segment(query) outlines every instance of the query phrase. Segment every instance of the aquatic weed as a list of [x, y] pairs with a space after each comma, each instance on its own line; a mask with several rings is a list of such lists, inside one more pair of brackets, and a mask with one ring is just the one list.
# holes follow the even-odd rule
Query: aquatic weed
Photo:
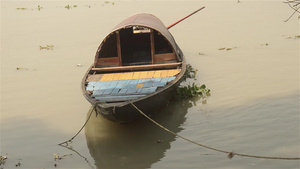
[[197, 79], [195, 78], [198, 70], [193, 68], [190, 64], [187, 64], [186, 67], [186, 71], [184, 75], [183, 76], [182, 81], [186, 81], [187, 78], [191, 78], [195, 80]]
[[39, 5], [38, 5], [37, 9], [40, 11], [43, 7]]
[[50, 44], [52, 45], [40, 46], [39, 45], [40, 50], [46, 49], [47, 50], [53, 50], [54, 45]]
[[204, 84], [202, 85], [194, 83], [191, 86], [189, 83], [189, 85], [181, 87], [178, 88], [177, 91], [176, 95], [178, 98], [185, 99], [193, 97], [200, 96], [206, 98], [204, 97], [210, 96], [210, 89], [206, 88], [206, 85]]
[[0, 156], [0, 166], [5, 165], [7, 158], [7, 156]]
[[28, 8], [15, 8], [18, 10], [26, 10]]

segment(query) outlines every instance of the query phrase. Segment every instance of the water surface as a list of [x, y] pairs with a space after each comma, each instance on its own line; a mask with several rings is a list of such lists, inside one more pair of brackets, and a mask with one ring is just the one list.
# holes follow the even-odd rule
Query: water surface
[[[9, 156], [3, 168], [14, 168], [20, 160], [21, 168], [54, 168], [55, 163], [60, 168], [260, 168], [285, 168], [296, 169], [300, 167], [299, 161], [270, 160], [236, 157], [228, 160], [227, 155], [194, 145], [164, 131], [145, 119], [127, 125], [114, 123], [93, 115], [86, 127], [76, 138], [71, 145], [75, 151], [56, 145], [70, 138], [81, 128], [91, 110], [91, 106], [81, 94], [80, 83], [85, 72], [93, 61], [97, 47], [113, 27], [128, 16], [141, 12], [152, 13], [161, 19], [167, 26], [191, 12], [203, 6], [207, 7], [192, 17], [170, 29], [170, 31], [185, 54], [188, 63], [198, 70], [197, 81], [211, 89], [211, 95], [204, 104], [202, 98], [180, 101], [174, 100], [160, 110], [153, 118], [176, 133], [200, 143], [220, 149], [241, 153], [266, 156], [300, 157], [299, 102], [299, 39], [294, 37], [299, 34], [299, 20], [296, 15], [289, 22], [284, 22], [292, 12], [288, 6], [280, 1], [249, 2], [223, 1], [206, 2], [188, 1], [146, 1], [142, 2], [132, 1], [118, 1], [106, 3], [99, 1], [1, 1], [1, 155]], [[54, 153], [61, 155], [72, 154], [58, 161], [54, 161]], [[40, 50], [39, 46], [54, 45], [53, 50]], [[225, 47], [232, 50], [218, 50]], [[38, 11], [38, 5], [43, 7]], [[64, 7], [70, 5], [70, 10]]]

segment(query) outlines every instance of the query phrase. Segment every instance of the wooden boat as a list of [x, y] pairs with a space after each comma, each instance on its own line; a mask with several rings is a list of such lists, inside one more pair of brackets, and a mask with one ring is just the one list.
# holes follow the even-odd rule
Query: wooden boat
[[131, 102], [148, 115], [152, 113], [161, 106], [166, 104], [174, 94], [186, 70], [186, 64], [185, 59], [181, 50], [176, 43], [173, 37], [166, 26], [156, 17], [150, 14], [143, 14], [134, 15], [126, 19], [116, 26], [104, 39], [100, 45], [96, 53], [94, 62], [88, 70], [82, 81], [82, 92], [86, 99], [93, 105], [97, 104], [96, 111], [104, 117], [112, 121], [121, 122], [130, 122], [135, 120], [142, 115], [131, 105]]

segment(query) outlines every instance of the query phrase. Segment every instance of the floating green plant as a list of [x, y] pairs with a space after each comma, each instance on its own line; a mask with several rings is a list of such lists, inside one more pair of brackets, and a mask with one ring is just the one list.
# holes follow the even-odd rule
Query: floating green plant
[[71, 154], [66, 154], [62, 156], [59, 156], [58, 153], [56, 154], [57, 153], [53, 154], [55, 156], [54, 160], [57, 161], [55, 160], [60, 160], [64, 158], [65, 157], [73, 155]]
[[[205, 98], [210, 95], [210, 89], [206, 88], [206, 85], [201, 85], [197, 83], [193, 82], [191, 86], [190, 84], [183, 86], [179, 86], [177, 89], [176, 94], [176, 98], [183, 99], [192, 98], [190, 97], [200, 96], [203, 98]], [[194, 68], [189, 64], [187, 64], [186, 69], [186, 71], [183, 77], [183, 80], [181, 81], [186, 81], [187, 79], [191, 79], [196, 80], [196, 77], [195, 79], [198, 70]]]
[[106, 4], [111, 3], [109, 1], [105, 1]]
[[46, 49], [47, 50], [53, 50], [54, 45], [50, 44], [52, 45], [40, 46], [39, 45], [40, 50]]
[[180, 87], [177, 89], [176, 95], [178, 98], [185, 99], [197, 96], [206, 97], [210, 95], [210, 89], [206, 88], [206, 85], [203, 84], [203, 85], [198, 84], [194, 83], [191, 86], [190, 84], [186, 86]]
[[15, 164], [16, 167], [20, 167], [21, 166], [21, 162], [19, 160], [17, 164]]
[[72, 7], [69, 5], [65, 5], [65, 8], [70, 9]]
[[40, 11], [43, 7], [39, 5], [38, 5], [37, 9]]
[[206, 54], [200, 52], [197, 54], [201, 55], [205, 55]]
[[188, 78], [194, 78], [192, 79], [197, 80], [195, 78], [198, 70], [193, 68], [190, 64], [187, 64], [186, 67], [186, 71], [184, 75], [183, 76], [183, 81], [184, 81]]
[[8, 160], [7, 156], [0, 156], [0, 166], [5, 165], [7, 158]]
[[15, 8], [18, 10], [26, 10], [28, 8]]
[[300, 35], [296, 35], [295, 37], [296, 39], [300, 38]]

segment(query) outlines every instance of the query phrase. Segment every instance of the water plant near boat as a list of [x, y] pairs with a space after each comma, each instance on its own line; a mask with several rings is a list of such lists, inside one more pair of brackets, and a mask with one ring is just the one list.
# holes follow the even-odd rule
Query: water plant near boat
[[177, 98], [185, 99], [198, 96], [205, 97], [210, 96], [210, 89], [206, 88], [206, 85], [204, 84], [202, 85], [194, 83], [191, 86], [190, 84], [186, 86], [180, 87], [177, 89], [177, 93], [176, 94]]

